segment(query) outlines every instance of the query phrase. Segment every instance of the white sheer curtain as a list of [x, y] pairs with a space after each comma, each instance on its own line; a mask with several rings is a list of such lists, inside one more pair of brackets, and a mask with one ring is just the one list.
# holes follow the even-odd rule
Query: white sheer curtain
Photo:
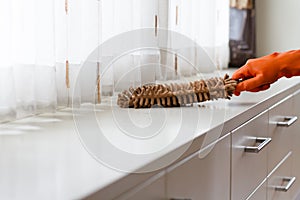
[[[92, 51], [103, 42], [120, 33], [136, 29], [154, 27], [156, 19], [159, 28], [169, 29], [177, 31], [198, 42], [208, 53], [219, 68], [226, 68], [228, 60], [229, 0], [75, 0], [26, 0], [0, 0], [0, 53], [1, 57], [0, 66], [0, 122], [7, 121], [26, 116], [43, 112], [55, 111], [60, 106], [64, 107], [70, 105], [75, 81], [81, 65]], [[122, 74], [127, 72], [128, 68], [136, 64], [140, 65], [150, 62], [163, 62], [169, 65], [174, 65], [174, 58], [157, 51], [143, 51], [130, 54], [117, 61], [100, 83], [101, 95], [112, 95], [114, 91], [113, 86]], [[172, 74], [167, 74], [160, 69], [145, 72], [136, 70], [130, 77], [130, 82], [123, 84], [124, 88], [128, 85], [138, 85], [145, 82], [177, 78]], [[99, 102], [99, 99], [87, 96], [87, 90], [95, 90], [99, 72], [102, 70], [98, 64], [102, 61], [98, 60], [90, 64], [95, 73], [89, 75], [90, 83], [83, 84], [81, 92], [74, 96], [84, 102]], [[206, 71], [205, 67], [194, 50], [189, 49], [190, 53], [195, 55], [193, 62], [200, 70]], [[179, 63], [181, 75], [193, 75], [196, 71]], [[109, 59], [110, 55], [105, 55]]]
[[[229, 61], [229, 48], [228, 44], [229, 38], [229, 8], [228, 10], [229, 0], [171, 0], [169, 4], [169, 28], [183, 34], [197, 42], [207, 53], [217, 68], [222, 69], [226, 68]], [[209, 71], [211, 70], [206, 68], [214, 66], [205, 66], [205, 62], [203, 63], [200, 58], [197, 58], [197, 53], [196, 51], [194, 63], [200, 72]]]
[[56, 99], [55, 63], [54, 22], [53, 13], [54, 1], [45, 1], [31, 0], [27, 1], [19, 0], [2, 0], [0, 3], [0, 25], [1, 29], [0, 34], [0, 53], [1, 57], [0, 66], [0, 120], [10, 120], [19, 117], [23, 117], [33, 113], [52, 110], [57, 106]]

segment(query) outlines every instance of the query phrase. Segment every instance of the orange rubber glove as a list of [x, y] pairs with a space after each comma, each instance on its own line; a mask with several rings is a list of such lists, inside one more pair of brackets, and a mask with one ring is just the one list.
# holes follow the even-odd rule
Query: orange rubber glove
[[239, 96], [241, 92], [244, 91], [256, 92], [265, 90], [269, 88], [271, 84], [275, 82], [280, 78], [284, 76], [288, 78], [295, 76], [300, 75], [300, 50], [295, 50], [282, 53], [275, 53], [262, 57], [248, 60], [246, 64], [235, 72], [232, 77], [232, 79], [239, 80], [243, 81], [236, 86], [235, 95]]

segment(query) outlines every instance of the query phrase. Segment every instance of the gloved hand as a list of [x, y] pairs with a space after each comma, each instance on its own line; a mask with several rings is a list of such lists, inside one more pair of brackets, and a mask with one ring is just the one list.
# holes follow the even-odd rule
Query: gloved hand
[[293, 50], [295, 51], [290, 51], [282, 53], [275, 53], [262, 57], [256, 59], [252, 59], [248, 60], [246, 64], [235, 72], [232, 77], [232, 79], [239, 80], [243, 81], [238, 84], [234, 93], [238, 96], [240, 92], [245, 91], [256, 92], [265, 90], [269, 88], [271, 84], [275, 82], [280, 78], [284, 76], [289, 78], [293, 76], [300, 75], [300, 50]]

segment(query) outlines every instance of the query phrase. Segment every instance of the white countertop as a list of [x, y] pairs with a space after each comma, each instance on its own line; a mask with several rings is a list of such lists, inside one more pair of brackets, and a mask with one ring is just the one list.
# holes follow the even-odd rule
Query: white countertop
[[[85, 116], [90, 107], [82, 107], [80, 118], [74, 121], [72, 109], [66, 109], [53, 113], [44, 114], [0, 125], [0, 199], [76, 199], [84, 197], [102, 189], [107, 196], [114, 191], [111, 185], [120, 183], [125, 178], [132, 177], [130, 184], [135, 184], [151, 175], [151, 173], [144, 175], [128, 174], [127, 171], [146, 171], [166, 166], [183, 154], [187, 155], [193, 151], [197, 150], [224, 135], [230, 131], [288, 95], [300, 89], [300, 78], [282, 79], [272, 86], [270, 90], [258, 93], [243, 93], [238, 97], [234, 97], [231, 101], [221, 100], [204, 103], [199, 106], [181, 108], [141, 110], [112, 108], [105, 106], [98, 106]], [[96, 134], [91, 124], [93, 120], [98, 124], [103, 134]], [[198, 140], [197, 146], [191, 143]], [[154, 135], [152, 130], [156, 130]]]

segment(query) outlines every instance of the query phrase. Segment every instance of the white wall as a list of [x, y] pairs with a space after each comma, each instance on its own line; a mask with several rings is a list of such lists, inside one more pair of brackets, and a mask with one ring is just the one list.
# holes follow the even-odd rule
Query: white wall
[[257, 13], [256, 11], [257, 31], [257, 56], [262, 56], [276, 51], [280, 52], [285, 51], [292, 49], [300, 49], [300, 0], [256, 0], [256, 5]]

